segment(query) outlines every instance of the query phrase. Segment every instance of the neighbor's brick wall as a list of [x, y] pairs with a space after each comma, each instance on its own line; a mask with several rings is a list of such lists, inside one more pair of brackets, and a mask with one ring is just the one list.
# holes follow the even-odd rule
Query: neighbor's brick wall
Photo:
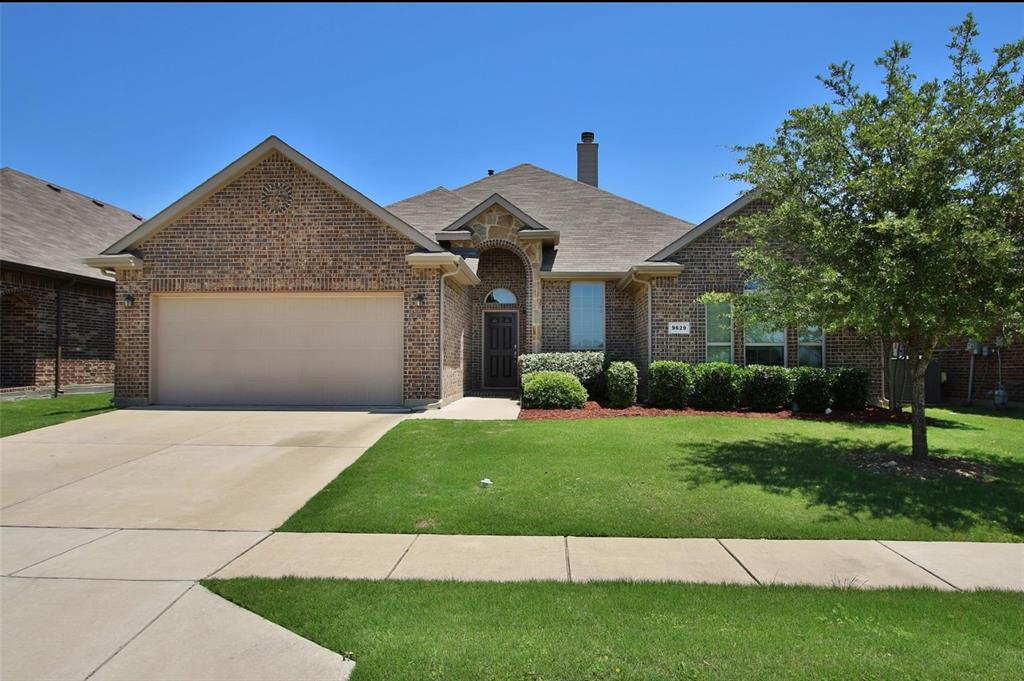
[[468, 386], [468, 374], [466, 369], [470, 330], [470, 288], [453, 284], [450, 278], [445, 283], [445, 306], [444, 373], [444, 383], [443, 400], [453, 400], [463, 396]]
[[[528, 269], [523, 257], [505, 247], [489, 247], [481, 253], [477, 271], [481, 283], [469, 289], [470, 313], [470, 345], [467, 383], [469, 391], [483, 389], [482, 374], [482, 351], [483, 347], [482, 328], [483, 313], [490, 310], [501, 311], [518, 311], [518, 345], [520, 353], [526, 352], [529, 347], [531, 317], [528, 306], [529, 296]], [[494, 288], [508, 288], [516, 297], [517, 303], [513, 305], [503, 305], [483, 302]]]
[[[710, 230], [668, 259], [682, 265], [682, 272], [675, 278], [656, 278], [652, 280], [653, 312], [653, 360], [681, 360], [693, 363], [706, 362], [705, 308], [700, 299], [707, 292], [742, 293], [746, 278], [733, 255], [741, 246], [740, 242], [727, 238], [726, 231], [735, 223], [731, 220]], [[827, 367], [849, 366], [863, 368], [868, 371], [873, 398], [881, 396], [881, 369], [877, 343], [845, 332], [826, 335], [825, 363]], [[733, 360], [738, 364], [744, 364], [744, 349], [742, 327], [736, 323], [733, 336]], [[786, 365], [797, 366], [796, 330], [788, 329]], [[667, 328], [670, 321], [690, 321], [691, 335], [668, 335]], [[756, 202], [741, 210], [737, 217], [764, 208]]]
[[[411, 241], [275, 151], [244, 174], [134, 249], [145, 260], [141, 272], [123, 270], [118, 273], [118, 299], [131, 292], [136, 300], [132, 307], [117, 306], [117, 351], [116, 398], [121, 402], [145, 402], [149, 392], [149, 323], [152, 295], [168, 292], [290, 292], [403, 291], [405, 296], [404, 398], [408, 400], [436, 400], [440, 395], [438, 363], [439, 272], [409, 269], [403, 258], [416, 248]], [[260, 195], [274, 182], [291, 187], [291, 203], [281, 214], [265, 209]], [[424, 305], [415, 305], [416, 295], [424, 295]]]
[[53, 385], [55, 376], [57, 287], [63, 288], [61, 385], [112, 383], [114, 371], [114, 287], [101, 283], [71, 282], [6, 266], [0, 273], [2, 292], [2, 315], [0, 329], [0, 388]]
[[[970, 355], [966, 349], [968, 339], [960, 338], [952, 341], [936, 350], [933, 356], [946, 376], [946, 381], [942, 388], [942, 399], [952, 401], [963, 401], [967, 399], [969, 381]], [[999, 380], [998, 362], [995, 350], [996, 335], [992, 335], [985, 342], [990, 349], [990, 355], [975, 355], [975, 373], [972, 399], [979, 401], [990, 400]], [[1002, 381], [1009, 394], [1009, 399], [1014, 402], [1024, 402], [1024, 346], [1019, 342], [1001, 350], [1002, 360]]]

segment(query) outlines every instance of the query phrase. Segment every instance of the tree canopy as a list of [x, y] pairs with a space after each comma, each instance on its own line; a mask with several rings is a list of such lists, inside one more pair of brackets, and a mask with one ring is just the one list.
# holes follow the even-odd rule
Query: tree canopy
[[915, 428], [914, 454], [924, 454], [923, 370], [940, 340], [964, 336], [988, 337], [994, 330], [1019, 331], [1024, 327], [1024, 87], [1021, 76], [1024, 40], [1000, 46], [986, 65], [974, 45], [979, 32], [971, 14], [951, 30], [948, 78], [920, 81], [910, 69], [911, 45], [896, 41], [875, 63], [884, 73], [876, 92], [859, 85], [850, 62], [830, 65], [828, 75], [818, 77], [832, 97], [829, 102], [792, 110], [769, 142], [737, 147], [741, 169], [730, 177], [753, 185], [765, 201], [766, 209], [739, 220], [734, 234], [745, 244], [737, 254], [742, 267], [758, 282], [757, 294], [736, 298], [737, 314], [747, 319], [850, 329], [864, 336], [898, 341], [906, 347], [922, 399], [913, 406], [920, 415], [923, 451], [919, 451]]

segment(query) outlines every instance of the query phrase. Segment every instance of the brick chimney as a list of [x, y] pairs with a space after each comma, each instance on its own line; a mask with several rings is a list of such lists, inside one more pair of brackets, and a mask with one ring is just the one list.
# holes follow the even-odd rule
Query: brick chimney
[[598, 144], [594, 142], [595, 136], [593, 132], [586, 131], [581, 133], [581, 142], [577, 144], [577, 181], [598, 187]]

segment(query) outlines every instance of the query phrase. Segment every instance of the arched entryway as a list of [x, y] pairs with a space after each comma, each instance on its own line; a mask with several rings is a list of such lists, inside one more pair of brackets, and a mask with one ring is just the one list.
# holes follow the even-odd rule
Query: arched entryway
[[471, 358], [468, 383], [470, 390], [508, 390], [518, 388], [518, 355], [532, 350], [530, 330], [532, 326], [531, 302], [533, 293], [528, 259], [516, 245], [510, 243], [482, 244], [477, 273], [481, 283], [471, 289]]

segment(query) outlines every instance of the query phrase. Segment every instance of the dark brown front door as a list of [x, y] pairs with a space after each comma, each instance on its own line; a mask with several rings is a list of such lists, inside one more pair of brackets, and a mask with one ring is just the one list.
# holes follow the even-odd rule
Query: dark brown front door
[[517, 358], [518, 314], [514, 312], [484, 312], [484, 349], [483, 358], [484, 364], [483, 387], [488, 388], [514, 388], [518, 385]]

